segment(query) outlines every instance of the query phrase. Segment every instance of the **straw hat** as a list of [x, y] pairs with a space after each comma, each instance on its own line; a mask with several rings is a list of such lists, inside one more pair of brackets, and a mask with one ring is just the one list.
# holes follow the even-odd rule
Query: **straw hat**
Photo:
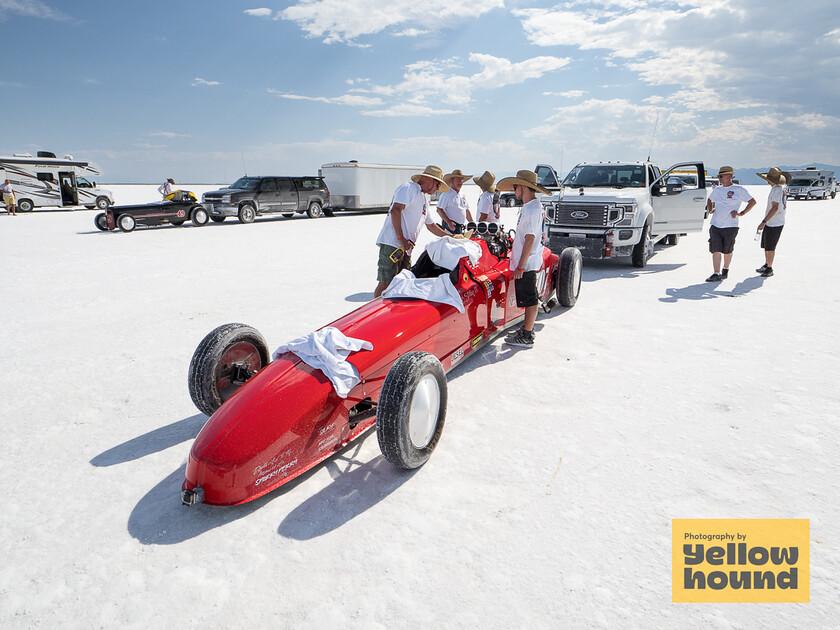
[[787, 175], [778, 168], [773, 166], [768, 173], [757, 173], [757, 176], [774, 186], [779, 185], [785, 185], [788, 181], [789, 174]]
[[496, 188], [501, 191], [512, 191], [514, 185], [522, 185], [542, 194], [551, 195], [552, 193], [537, 183], [537, 175], [533, 171], [525, 170], [520, 170], [515, 177], [507, 177], [498, 182]]
[[473, 180], [484, 192], [494, 193], [496, 189], [494, 182], [495, 180], [495, 176], [491, 171], [486, 171], [479, 177], [474, 177]]
[[729, 174], [734, 176], [734, 170], [732, 166], [723, 166], [719, 168], [718, 177], [722, 175]]
[[411, 180], [417, 184], [421, 178], [425, 176], [439, 182], [437, 190], [441, 192], [445, 192], [449, 190], [449, 184], [442, 179], [443, 172], [441, 168], [433, 165], [428, 165], [423, 173], [411, 176]]
[[473, 176], [471, 175], [464, 175], [460, 169], [456, 169], [443, 177], [444, 182], [448, 185], [451, 183], [451, 178], [460, 178], [463, 180], [467, 180]]

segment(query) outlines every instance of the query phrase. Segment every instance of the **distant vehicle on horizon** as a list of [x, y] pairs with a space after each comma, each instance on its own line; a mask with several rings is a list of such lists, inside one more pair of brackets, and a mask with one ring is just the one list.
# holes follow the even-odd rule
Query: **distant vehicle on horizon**
[[791, 180], [787, 185], [786, 194], [787, 198], [802, 199], [821, 199], [834, 198], [838, 188], [834, 170], [817, 169], [815, 166], [799, 170], [790, 170]]

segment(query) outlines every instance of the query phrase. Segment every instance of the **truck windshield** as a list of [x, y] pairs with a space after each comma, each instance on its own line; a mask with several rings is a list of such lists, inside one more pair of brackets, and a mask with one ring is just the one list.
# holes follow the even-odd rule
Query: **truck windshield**
[[610, 165], [598, 164], [596, 165], [584, 165], [578, 166], [571, 170], [564, 180], [562, 185], [572, 187], [613, 187], [617, 188], [630, 187], [643, 187], [645, 183], [644, 167], [640, 165]]
[[260, 181], [260, 179], [256, 177], [241, 177], [232, 184], [231, 183], [230, 188], [236, 189], [247, 190], [256, 190], [257, 187]]
[[797, 186], [808, 186], [808, 187], [817, 185], [815, 180], [799, 178], [793, 178], [790, 185]]

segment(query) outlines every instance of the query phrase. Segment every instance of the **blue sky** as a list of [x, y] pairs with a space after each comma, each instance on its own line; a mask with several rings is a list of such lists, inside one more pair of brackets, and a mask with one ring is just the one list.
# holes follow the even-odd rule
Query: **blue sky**
[[775, 164], [840, 163], [840, 4], [835, 0], [813, 0], [798, 8], [788, 2], [749, 0], [603, 0], [552, 3], [521, 0], [485, 0], [479, 3], [337, 0], [282, 2], [223, 0], [118, 1], [114, 0], [0, 0], [0, 100], [0, 154], [48, 150], [98, 162], [107, 182], [229, 182], [242, 174], [314, 174], [323, 162], [351, 160], [442, 166], [480, 173], [487, 168], [501, 176], [545, 161], [565, 171], [579, 161], [645, 159], [656, 127], [651, 156], [660, 166], [700, 158], [710, 166], [760, 167]]

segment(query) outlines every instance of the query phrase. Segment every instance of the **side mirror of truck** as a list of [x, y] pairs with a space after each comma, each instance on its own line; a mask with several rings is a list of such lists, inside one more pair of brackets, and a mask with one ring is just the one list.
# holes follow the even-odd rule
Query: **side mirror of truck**
[[681, 193], [684, 189], [684, 183], [680, 178], [676, 177], [671, 177], [667, 179], [666, 190], [666, 195], [672, 195]]

